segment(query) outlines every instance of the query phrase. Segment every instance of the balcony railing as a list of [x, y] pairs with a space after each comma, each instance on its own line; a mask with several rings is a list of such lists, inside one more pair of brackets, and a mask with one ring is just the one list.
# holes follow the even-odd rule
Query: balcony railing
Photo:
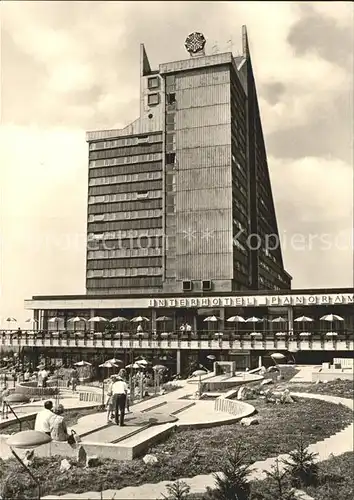
[[22, 331], [22, 333], [5, 331], [0, 334], [0, 344], [17, 347], [74, 347], [133, 348], [210, 349], [282, 349], [295, 348], [305, 350], [325, 350], [329, 349], [344, 350], [352, 350], [354, 345], [354, 330], [343, 329], [336, 332], [330, 332], [326, 330], [314, 330], [310, 332], [295, 332], [287, 330], [280, 332], [266, 330], [261, 332], [245, 332], [226, 330], [221, 331], [175, 332], [142, 332], [138, 333], [130, 332], [49, 332], [36, 332]]

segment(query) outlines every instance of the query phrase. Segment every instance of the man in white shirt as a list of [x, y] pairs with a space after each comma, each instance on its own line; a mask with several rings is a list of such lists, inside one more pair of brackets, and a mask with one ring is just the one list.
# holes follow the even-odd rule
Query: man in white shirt
[[44, 404], [44, 410], [43, 410], [38, 413], [36, 417], [35, 426], [34, 430], [37, 431], [43, 432], [49, 435], [50, 437], [51, 433], [52, 421], [55, 415], [52, 411], [53, 407], [53, 405], [52, 401], [46, 401]]
[[112, 385], [113, 407], [115, 411], [115, 422], [117, 425], [124, 426], [124, 420], [126, 404], [127, 397], [128, 387], [126, 383], [121, 377], [117, 376], [115, 381]]

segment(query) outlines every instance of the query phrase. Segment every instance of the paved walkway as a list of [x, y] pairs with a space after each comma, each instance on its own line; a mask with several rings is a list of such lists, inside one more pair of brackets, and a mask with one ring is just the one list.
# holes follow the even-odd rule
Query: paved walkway
[[[43, 497], [43, 500], [62, 500], [66, 499], [75, 500], [113, 500], [142, 500], [161, 499], [163, 494], [168, 496], [166, 487], [172, 481], [165, 481], [154, 484], [146, 484], [135, 487], [128, 487], [118, 490], [108, 490], [101, 492], [88, 492], [80, 494], [68, 494], [60, 496], [49, 496]], [[318, 460], [321, 461], [328, 459], [331, 455], [340, 455], [346, 452], [353, 450], [353, 444], [354, 424], [352, 423], [341, 431], [322, 441], [313, 444], [308, 447], [310, 451], [318, 454]], [[188, 484], [191, 488], [190, 494], [204, 493], [208, 486], [212, 488], [216, 485], [213, 474], [196, 476], [192, 478], [182, 478], [181, 480]], [[263, 479], [265, 476], [264, 470], [269, 471], [277, 459], [285, 458], [289, 455], [282, 455], [256, 462], [252, 466], [252, 470], [251, 479]], [[337, 404], [342, 404], [353, 410], [353, 400], [330, 396], [309, 394], [305, 393], [292, 393], [296, 396], [300, 397], [317, 399]]]

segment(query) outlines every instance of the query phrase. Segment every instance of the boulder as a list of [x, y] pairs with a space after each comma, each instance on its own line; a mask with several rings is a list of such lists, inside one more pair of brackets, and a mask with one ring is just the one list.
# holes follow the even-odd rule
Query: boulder
[[99, 465], [99, 458], [95, 455], [91, 456], [87, 456], [86, 461], [86, 466], [87, 468], [96, 467]]
[[285, 389], [283, 393], [280, 396], [280, 402], [283, 404], [290, 404], [295, 402], [293, 398], [291, 397], [290, 392], [288, 389]]
[[260, 385], [262, 386], [269, 385], [273, 384], [273, 380], [269, 379], [266, 379], [262, 380]]
[[69, 470], [71, 468], [71, 464], [70, 463], [67, 459], [62, 459], [60, 465], [60, 472], [64, 472]]
[[314, 500], [313, 497], [310, 496], [305, 492], [301, 490], [296, 490], [296, 488], [293, 492], [294, 497], [298, 500]]
[[242, 419], [240, 423], [241, 423], [242, 426], [246, 426], [257, 425], [259, 424], [259, 420], [255, 417], [246, 417]]
[[243, 387], [240, 387], [237, 393], [237, 400], [244, 400], [253, 399], [254, 397], [254, 392], [252, 389], [245, 386], [241, 386]]
[[143, 462], [148, 465], [153, 465], [159, 462], [156, 456], [151, 454], [148, 454], [143, 457]]
[[81, 465], [82, 465], [86, 466], [87, 460], [87, 454], [83, 446], [81, 446], [78, 448], [77, 455], [77, 462]]

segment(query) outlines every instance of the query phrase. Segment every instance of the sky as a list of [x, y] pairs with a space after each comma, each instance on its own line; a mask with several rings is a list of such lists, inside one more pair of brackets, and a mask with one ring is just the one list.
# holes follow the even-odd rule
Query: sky
[[139, 44], [144, 43], [152, 66], [157, 68], [159, 63], [188, 58], [184, 45], [185, 36], [194, 31], [203, 32], [207, 40], [206, 53], [229, 51], [231, 38], [234, 54], [241, 53], [241, 25], [247, 25], [259, 100], [284, 260], [287, 271], [293, 276], [293, 288], [353, 286], [353, 49], [354, 4], [348, 2], [92, 2], [11, 1], [3, 0], [0, 5], [1, 27], [0, 235], [0, 317], [15, 316], [20, 324], [30, 313], [23, 311], [23, 300], [39, 294], [81, 294], [85, 292], [85, 245], [88, 154], [84, 131], [124, 127], [139, 116]]

